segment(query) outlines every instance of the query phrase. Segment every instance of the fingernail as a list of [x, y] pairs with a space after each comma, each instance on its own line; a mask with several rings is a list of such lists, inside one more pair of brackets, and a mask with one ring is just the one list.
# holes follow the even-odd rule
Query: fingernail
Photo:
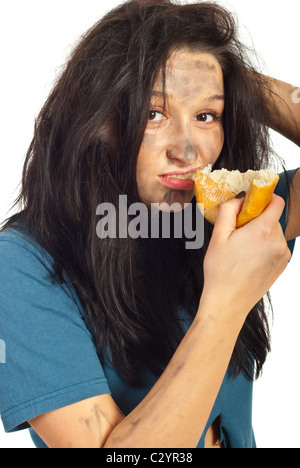
[[244, 191], [240, 192], [238, 195], [237, 194], [235, 198], [240, 199], [245, 197], [246, 196], [246, 192]]

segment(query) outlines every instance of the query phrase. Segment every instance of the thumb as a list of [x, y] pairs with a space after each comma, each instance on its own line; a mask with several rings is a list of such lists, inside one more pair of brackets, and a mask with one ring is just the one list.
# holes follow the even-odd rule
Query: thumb
[[215, 224], [214, 230], [215, 236], [219, 233], [228, 237], [233, 233], [236, 229], [237, 218], [242, 208], [244, 201], [244, 197], [242, 198], [238, 197], [226, 202], [221, 204], [219, 208], [218, 213]]

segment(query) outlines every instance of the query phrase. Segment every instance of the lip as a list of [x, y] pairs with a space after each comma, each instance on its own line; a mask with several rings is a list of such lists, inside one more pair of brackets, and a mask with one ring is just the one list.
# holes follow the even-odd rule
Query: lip
[[190, 169], [188, 169], [184, 171], [173, 171], [166, 173], [162, 174], [160, 177], [168, 176], [173, 175], [181, 175], [188, 174], [194, 172], [196, 172], [199, 168], [200, 170], [202, 166], [198, 166], [198, 167]]
[[[163, 184], [164, 185], [175, 190], [190, 191], [194, 189], [194, 181], [189, 179], [184, 179], [186, 180], [168, 177], [166, 176], [168, 175], [162, 175], [164, 176], [159, 176], [160, 179]], [[176, 173], [173, 172], [171, 175]], [[178, 173], [181, 174], [183, 173]]]

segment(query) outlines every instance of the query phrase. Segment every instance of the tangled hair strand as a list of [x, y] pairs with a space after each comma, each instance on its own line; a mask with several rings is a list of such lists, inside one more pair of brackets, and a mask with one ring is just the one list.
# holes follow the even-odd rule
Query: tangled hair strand
[[[120, 194], [127, 194], [129, 204], [140, 200], [136, 180], [136, 164], [148, 116], [152, 89], [159, 70], [165, 70], [167, 59], [173, 51], [183, 47], [211, 53], [217, 58], [223, 70], [226, 99], [223, 122], [225, 142], [215, 168], [257, 170], [268, 166], [271, 150], [262, 95], [266, 85], [249, 61], [246, 51], [238, 40], [236, 20], [226, 9], [214, 3], [202, 2], [182, 5], [170, 0], [130, 0], [109, 12], [82, 37], [69, 59], [36, 121], [34, 136], [28, 151], [24, 167], [21, 192], [17, 202], [20, 211], [8, 220], [4, 229], [18, 221], [29, 230], [36, 240], [53, 257], [53, 277], [62, 284], [68, 279], [78, 294], [100, 358], [107, 358], [126, 381], [133, 385], [144, 385], [142, 368], [146, 367], [159, 376], [183, 336], [177, 309], [184, 310], [189, 319], [194, 319], [203, 287], [203, 261], [213, 227], [205, 223], [205, 246], [198, 251], [184, 250], [185, 239], [98, 239], [96, 232], [96, 208], [103, 201], [118, 206]], [[253, 379], [253, 359], [257, 376], [260, 372], [270, 346], [268, 325], [264, 304], [262, 300], [250, 313], [237, 341], [231, 361], [232, 376], [242, 371], [249, 379]]]

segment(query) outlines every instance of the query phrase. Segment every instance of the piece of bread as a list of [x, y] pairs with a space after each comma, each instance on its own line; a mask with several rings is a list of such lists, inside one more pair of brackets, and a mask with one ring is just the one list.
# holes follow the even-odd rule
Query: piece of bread
[[203, 204], [202, 212], [205, 218], [211, 223], [215, 223], [220, 204], [234, 198], [242, 192], [246, 192], [244, 203], [237, 219], [237, 227], [240, 227], [261, 214], [270, 202], [272, 195], [279, 180], [279, 176], [271, 170], [263, 170], [257, 171], [249, 170], [243, 174], [239, 170], [229, 171], [225, 169], [212, 171], [212, 166], [210, 165], [202, 171], [198, 170], [195, 179], [195, 191], [197, 203]]

